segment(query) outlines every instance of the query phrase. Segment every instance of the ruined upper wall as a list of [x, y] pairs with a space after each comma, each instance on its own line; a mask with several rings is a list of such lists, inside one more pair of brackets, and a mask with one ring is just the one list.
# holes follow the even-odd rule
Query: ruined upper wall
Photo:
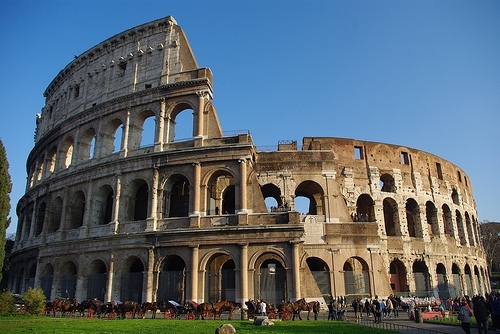
[[78, 56], [61, 71], [49, 85], [44, 93], [46, 103], [41, 115], [37, 115], [37, 127], [35, 141], [43, 137], [46, 132], [56, 127], [59, 123], [80, 112], [104, 102], [139, 91], [177, 82], [195, 79], [211, 71], [198, 71], [197, 63], [186, 36], [173, 17], [169, 16], [127, 30], [104, 41]]

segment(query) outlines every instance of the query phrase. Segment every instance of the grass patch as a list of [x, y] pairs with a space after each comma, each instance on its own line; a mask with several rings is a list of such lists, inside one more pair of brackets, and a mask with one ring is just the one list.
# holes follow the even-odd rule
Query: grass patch
[[11, 333], [24, 333], [51, 334], [64, 333], [81, 334], [98, 333], [102, 334], [127, 333], [136, 334], [140, 333], [197, 334], [212, 334], [221, 324], [230, 323], [235, 327], [237, 334], [302, 334], [306, 333], [323, 334], [331, 333], [342, 334], [370, 334], [395, 333], [390, 331], [343, 322], [327, 321], [277, 321], [274, 326], [255, 326], [252, 321], [229, 320], [179, 320], [145, 319], [108, 320], [98, 319], [66, 318], [37, 317], [19, 316], [17, 317], [6, 317], [0, 318], [0, 330], [2, 334]]

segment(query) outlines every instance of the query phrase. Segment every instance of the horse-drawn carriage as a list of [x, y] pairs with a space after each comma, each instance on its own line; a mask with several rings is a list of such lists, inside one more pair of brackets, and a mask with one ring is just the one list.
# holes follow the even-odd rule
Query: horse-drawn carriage
[[[283, 302], [276, 308], [266, 302], [266, 311], [265, 315], [270, 319], [280, 319], [284, 321], [295, 320], [296, 315], [302, 321], [301, 314], [302, 311], [307, 311], [307, 320], [309, 320], [311, 311], [313, 312], [315, 320], [317, 319], [317, 314], [319, 313], [319, 309], [320, 303], [316, 301], [307, 302], [303, 297], [295, 302]], [[248, 317], [250, 319], [260, 315], [263, 315], [260, 309], [259, 304], [250, 300], [244, 303], [246, 304]]]

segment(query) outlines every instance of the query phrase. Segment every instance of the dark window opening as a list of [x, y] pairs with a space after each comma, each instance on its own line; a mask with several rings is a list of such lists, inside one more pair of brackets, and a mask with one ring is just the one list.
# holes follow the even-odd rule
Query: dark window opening
[[79, 85], [75, 85], [74, 92], [74, 98], [78, 98], [80, 95], [80, 87]]
[[460, 171], [457, 171], [457, 175], [459, 183], [460, 182], [462, 182], [462, 179]]
[[121, 76], [125, 75], [127, 67], [127, 63], [123, 62], [124, 63], [120, 63], [118, 66], [120, 70], [119, 76]]
[[401, 152], [401, 163], [405, 165], [409, 165], [409, 156], [408, 152]]
[[145, 89], [149, 89], [152, 88], [152, 84], [145, 84]]
[[360, 160], [363, 159], [363, 147], [359, 146], [355, 146], [354, 149], [354, 155], [356, 160]]
[[443, 179], [442, 168], [440, 163], [436, 163], [436, 167], [437, 171], [438, 179], [442, 180]]

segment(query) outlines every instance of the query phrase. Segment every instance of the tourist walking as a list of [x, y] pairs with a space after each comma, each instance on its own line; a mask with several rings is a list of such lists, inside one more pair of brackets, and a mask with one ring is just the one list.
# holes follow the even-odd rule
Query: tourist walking
[[460, 306], [457, 318], [461, 321], [461, 326], [465, 333], [467, 334], [471, 334], [470, 328], [471, 318], [472, 314], [473, 314], [465, 300], [462, 300]]
[[488, 330], [488, 325], [489, 311], [484, 298], [483, 296], [475, 296], [472, 301], [473, 305], [473, 312], [477, 323], [478, 329], [478, 334], [487, 334]]

